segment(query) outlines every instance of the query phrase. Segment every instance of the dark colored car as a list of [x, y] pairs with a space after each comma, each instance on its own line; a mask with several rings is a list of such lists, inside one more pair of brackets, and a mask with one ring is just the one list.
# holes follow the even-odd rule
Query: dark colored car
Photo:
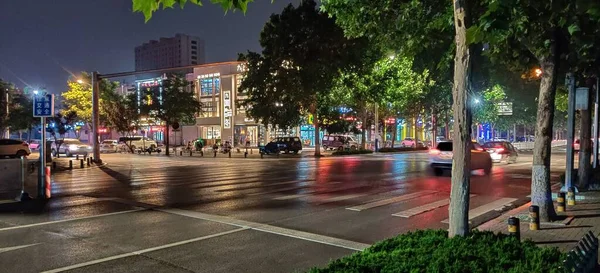
[[291, 152], [295, 154], [296, 154], [302, 150], [302, 145], [301, 141], [299, 137], [279, 137], [271, 141], [278, 145], [279, 149], [285, 153], [289, 153]]
[[510, 143], [506, 141], [495, 141], [491, 142], [483, 143], [483, 147], [489, 153], [491, 157], [493, 162], [499, 163], [503, 161], [509, 164], [517, 162], [518, 156], [518, 152], [516, 148]]

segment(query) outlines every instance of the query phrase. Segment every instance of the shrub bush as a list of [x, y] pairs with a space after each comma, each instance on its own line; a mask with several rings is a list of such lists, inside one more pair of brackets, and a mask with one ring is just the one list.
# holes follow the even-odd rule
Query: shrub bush
[[357, 150], [346, 150], [336, 151], [331, 154], [337, 156], [345, 155], [349, 155], [364, 154], [372, 154], [373, 152], [372, 150], [364, 149], [361, 149]]
[[537, 247], [532, 241], [521, 242], [510, 236], [486, 231], [474, 231], [467, 237], [448, 238], [447, 230], [419, 230], [382, 241], [361, 252], [333, 261], [325, 268], [312, 268], [310, 273], [353, 272], [423, 272], [458, 273], [470, 272], [474, 273], [527, 272], [561, 272], [559, 267], [567, 255], [554, 248]]
[[427, 150], [430, 148], [426, 147], [420, 147], [416, 148], [406, 147], [398, 147], [390, 148], [392, 147], [388, 147], [384, 148], [380, 148], [378, 151], [383, 153], [390, 152], [401, 152], [412, 151]]

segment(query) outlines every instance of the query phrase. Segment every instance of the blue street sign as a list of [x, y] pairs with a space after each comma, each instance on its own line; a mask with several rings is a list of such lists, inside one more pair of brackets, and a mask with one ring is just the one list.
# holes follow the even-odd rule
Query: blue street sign
[[54, 95], [52, 94], [46, 94], [44, 95], [34, 96], [33, 107], [33, 112], [34, 110], [33, 116], [36, 117], [53, 117], [54, 115]]

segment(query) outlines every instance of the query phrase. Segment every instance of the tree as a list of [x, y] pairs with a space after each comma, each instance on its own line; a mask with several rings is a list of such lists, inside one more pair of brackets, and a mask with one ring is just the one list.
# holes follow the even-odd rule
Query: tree
[[260, 43], [263, 49], [261, 54], [249, 52], [240, 58], [248, 62], [248, 70], [239, 90], [249, 96], [245, 103], [248, 109], [248, 114], [264, 123], [278, 125], [281, 129], [298, 124], [303, 116], [312, 113], [315, 130], [315, 155], [320, 156], [320, 142], [319, 133], [321, 120], [318, 110], [322, 108], [320, 104], [331, 90], [341, 71], [354, 65], [358, 66], [365, 52], [366, 39], [346, 39], [341, 29], [325, 14], [317, 11], [315, 1], [303, 1], [297, 8], [290, 4], [279, 14], [272, 15], [261, 32]]
[[68, 132], [73, 130], [75, 122], [77, 121], [77, 114], [73, 111], [61, 111], [53, 117], [47, 119], [47, 126], [46, 131], [50, 133], [54, 140], [56, 147], [55, 153], [57, 157], [60, 157], [59, 151], [61, 146], [64, 142], [64, 138]]
[[[140, 115], [138, 111], [137, 100], [137, 94], [132, 93], [126, 96], [121, 96], [113, 91], [108, 93], [107, 92], [103, 105], [106, 112], [106, 123], [118, 132], [121, 136], [132, 136], [134, 130], [140, 129], [139, 122]], [[135, 153], [131, 145], [131, 141], [125, 143], [131, 153]]]
[[[133, 0], [133, 12], [140, 12], [144, 14], [145, 20], [146, 22], [150, 20], [154, 12], [158, 10], [162, 7], [162, 9], [171, 8], [177, 3], [182, 9], [188, 1], [188, 0]], [[210, 2], [221, 5], [225, 11], [232, 10], [240, 10], [245, 13], [246, 12], [248, 3], [255, 1], [253, 0], [210, 0]], [[201, 0], [189, 0], [190, 3], [200, 6], [203, 5]]]
[[11, 103], [11, 107], [9, 116], [8, 125], [12, 130], [20, 130], [18, 131], [26, 130], [28, 133], [28, 137], [30, 141], [31, 138], [31, 131], [35, 126], [39, 124], [40, 119], [33, 117], [33, 101], [27, 95], [23, 94], [16, 94]]
[[164, 123], [165, 129], [165, 139], [166, 155], [170, 155], [169, 148], [169, 130], [172, 125], [176, 123], [190, 123], [195, 122], [196, 114], [201, 112], [201, 104], [196, 97], [193, 90], [193, 84], [187, 81], [184, 76], [177, 75], [173, 74], [168, 76], [162, 83], [162, 92], [155, 92], [148, 90], [144, 92], [140, 107], [140, 113], [156, 120]]
[[[469, 29], [469, 41], [475, 43], [482, 42], [489, 45], [488, 55], [494, 61], [517, 71], [526, 71], [535, 66], [542, 70], [538, 98], [537, 121], [535, 133], [534, 153], [532, 171], [532, 191], [531, 196], [532, 204], [540, 207], [540, 220], [548, 221], [555, 217], [555, 213], [552, 203], [550, 185], [550, 150], [553, 136], [552, 132], [557, 82], [564, 72], [581, 65], [589, 66], [589, 59], [580, 57], [585, 53], [577, 54], [578, 51], [590, 51], [594, 42], [587, 38], [599, 31], [591, 25], [597, 25], [600, 15], [599, 3], [589, 1], [575, 1], [559, 0], [555, 1], [489, 0], [482, 0], [485, 10], [477, 20], [478, 24]], [[597, 23], [589, 25], [589, 21]], [[575, 47], [573, 41], [578, 42]], [[588, 24], [582, 24], [583, 20]]]
[[[79, 119], [89, 125], [92, 123], [92, 88], [90, 84], [91, 80], [91, 76], [83, 71], [81, 74], [81, 78], [76, 81], [68, 81], [67, 84], [69, 89], [61, 94], [63, 98], [63, 102], [65, 109], [62, 111], [69, 112], [75, 112], [75, 113]], [[106, 108], [106, 104], [118, 86], [118, 82], [111, 82], [103, 78], [99, 85], [100, 98], [99, 107], [100, 120], [105, 122], [107, 113]]]
[[473, 102], [474, 106], [474, 120], [478, 122], [485, 123], [490, 123], [492, 126], [492, 132], [500, 119], [498, 115], [499, 111], [499, 103], [505, 102], [506, 98], [506, 94], [503, 87], [497, 84], [483, 92], [481, 97], [475, 98]]

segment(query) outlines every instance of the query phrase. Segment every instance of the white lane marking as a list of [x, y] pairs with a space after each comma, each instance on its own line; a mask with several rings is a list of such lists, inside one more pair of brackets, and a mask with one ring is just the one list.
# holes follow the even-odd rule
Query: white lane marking
[[[478, 207], [468, 211], [469, 217], [469, 221], [490, 211], [495, 210], [499, 210], [517, 200], [516, 198], [502, 198]], [[446, 219], [441, 222], [444, 223], [448, 223], [450, 219]]]
[[27, 228], [46, 225], [75, 221], [90, 219], [96, 218], [116, 215], [134, 212], [136, 212], [144, 209], [139, 208], [137, 209], [129, 210], [110, 213], [95, 215], [76, 218], [67, 219], [52, 221], [37, 223], [24, 225], [14, 226], [10, 227], [0, 228], [0, 231], [12, 230], [16, 229]]
[[53, 273], [66, 271], [84, 267], [105, 262], [124, 258], [139, 255], [146, 253], [164, 249], [178, 246], [195, 242], [212, 238], [226, 235], [238, 232], [249, 229], [247, 228], [240, 228], [209, 235], [172, 243], [150, 248], [140, 250], [122, 254], [95, 260], [68, 266], [41, 272], [44, 273]]
[[[214, 192], [219, 192], [236, 191], [249, 190], [263, 188], [274, 186], [293, 184], [304, 184], [307, 182], [312, 182], [310, 181], [306, 181], [295, 180], [291, 181], [272, 183], [267, 183], [260, 185], [254, 186], [236, 187], [233, 185], [223, 185], [223, 187], [228, 187], [224, 189], [213, 189]], [[256, 183], [263, 183], [260, 181], [256, 181], [258, 182], [253, 182]]]
[[[391, 215], [394, 216], [408, 218], [422, 213], [436, 209], [440, 207], [448, 205], [450, 200], [451, 199], [448, 198], [441, 200], [416, 207], [406, 210], [393, 214]], [[475, 194], [471, 194], [470, 197], [472, 197], [476, 196]]]
[[0, 248], [0, 253], [2, 253], [10, 251], [16, 250], [33, 246], [38, 245], [41, 243], [37, 243], [33, 244], [23, 245], [17, 246], [2, 248]]
[[345, 209], [356, 211], [360, 211], [369, 209], [390, 204], [403, 201], [414, 198], [435, 193], [435, 191], [426, 190], [418, 192], [404, 195], [385, 199], [373, 202], [367, 203], [357, 206], [351, 207]]
[[330, 245], [353, 250], [361, 251], [370, 246], [370, 245], [362, 243], [311, 233], [264, 224], [242, 220], [240, 220], [224, 216], [214, 215], [193, 211], [177, 209], [155, 209], [158, 211], [204, 220], [226, 224], [280, 235], [305, 240]]
[[287, 191], [304, 189], [310, 187], [310, 185], [305, 185], [303, 186], [296, 186], [288, 187], [270, 191], [260, 192], [253, 193], [247, 194], [250, 196], [256, 196], [274, 193], [283, 192]]
[[369, 194], [363, 193], [361, 194], [353, 194], [343, 195], [327, 198], [322, 199], [318, 199], [311, 202], [322, 204], [340, 201], [356, 198], [368, 195]]
[[288, 195], [272, 198], [275, 200], [286, 200], [300, 198], [308, 196], [316, 192], [314, 190], [310, 190], [305, 193], [299, 194]]

